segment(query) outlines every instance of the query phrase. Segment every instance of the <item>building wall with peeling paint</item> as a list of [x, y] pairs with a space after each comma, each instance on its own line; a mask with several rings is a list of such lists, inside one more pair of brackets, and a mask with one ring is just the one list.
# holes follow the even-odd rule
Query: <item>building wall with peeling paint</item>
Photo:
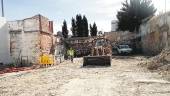
[[40, 53], [40, 46], [39, 33], [37, 32], [26, 32], [26, 34], [23, 30], [22, 32], [11, 32], [10, 35], [10, 43], [11, 51], [10, 51], [12, 59], [13, 59], [13, 62], [17, 62], [17, 63], [19, 62], [20, 63], [21, 58], [22, 58], [27, 61], [27, 57], [28, 59], [28, 64], [32, 64], [37, 63], [39, 62], [37, 61], [39, 57]]
[[53, 30], [51, 26], [53, 26], [52, 24], [50, 25], [48, 18], [44, 17], [40, 15], [37, 15], [30, 18], [27, 18], [23, 20], [13, 21], [9, 22], [10, 36], [10, 51], [13, 62], [19, 63], [24, 62], [24, 65], [37, 64], [39, 63], [39, 59], [40, 55], [45, 54], [50, 54], [50, 52], [53, 42], [53, 32], [50, 30]]
[[162, 49], [164, 49], [169, 42], [170, 44], [170, 39], [168, 35], [170, 32], [169, 27], [170, 29], [170, 12], [166, 13], [168, 14], [164, 14], [157, 16], [152, 17], [150, 20], [144, 20], [143, 24], [140, 27], [140, 29], [142, 45], [143, 52], [148, 55], [156, 55], [162, 51]]

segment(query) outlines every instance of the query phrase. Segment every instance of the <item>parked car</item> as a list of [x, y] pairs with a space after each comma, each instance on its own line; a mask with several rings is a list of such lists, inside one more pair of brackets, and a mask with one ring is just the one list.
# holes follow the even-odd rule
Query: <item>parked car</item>
[[117, 50], [118, 53], [121, 54], [130, 54], [132, 52], [132, 48], [129, 47], [129, 45], [118, 45]]

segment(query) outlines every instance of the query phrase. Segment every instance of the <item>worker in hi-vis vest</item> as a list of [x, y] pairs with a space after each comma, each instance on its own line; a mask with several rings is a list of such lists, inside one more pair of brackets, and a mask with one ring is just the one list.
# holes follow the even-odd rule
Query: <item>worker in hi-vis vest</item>
[[71, 47], [67, 52], [67, 53], [70, 58], [73, 64], [74, 52], [74, 51]]

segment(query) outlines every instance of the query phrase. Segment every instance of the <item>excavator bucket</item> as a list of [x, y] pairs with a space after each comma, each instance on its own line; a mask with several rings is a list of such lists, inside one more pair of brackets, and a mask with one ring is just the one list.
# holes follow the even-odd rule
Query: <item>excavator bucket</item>
[[97, 66], [111, 66], [111, 56], [87, 56], [82, 59], [84, 59], [83, 64], [83, 66], [90, 66], [88, 65]]

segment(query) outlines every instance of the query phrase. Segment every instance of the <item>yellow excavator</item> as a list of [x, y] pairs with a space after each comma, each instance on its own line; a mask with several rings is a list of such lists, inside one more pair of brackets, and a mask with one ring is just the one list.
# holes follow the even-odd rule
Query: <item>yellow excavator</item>
[[105, 38], [103, 37], [98, 37], [98, 38], [93, 40], [92, 43], [91, 54], [90, 56], [86, 56], [82, 59], [84, 59], [83, 62], [83, 66], [89, 66], [87, 65], [98, 66], [111, 66], [112, 53], [112, 49], [111, 42]]

